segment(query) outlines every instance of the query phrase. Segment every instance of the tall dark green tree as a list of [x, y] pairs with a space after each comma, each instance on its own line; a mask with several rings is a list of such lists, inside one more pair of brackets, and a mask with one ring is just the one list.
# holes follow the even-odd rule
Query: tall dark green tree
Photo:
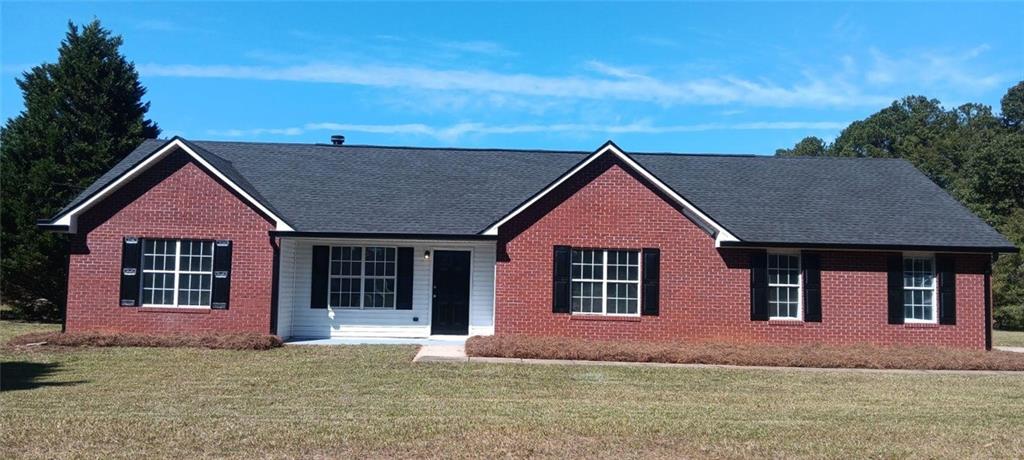
[[26, 72], [17, 81], [24, 97], [24, 110], [17, 116], [8, 120], [0, 132], [0, 209], [2, 257], [0, 261], [0, 292], [3, 303], [13, 306], [21, 316], [56, 320], [66, 299], [67, 238], [38, 230], [35, 225], [37, 219], [51, 216], [99, 176], [128, 153], [145, 138], [154, 138], [160, 133], [157, 125], [145, 117], [150, 105], [142, 101], [145, 92], [133, 64], [120, 53], [121, 37], [113, 35], [96, 20], [81, 28], [70, 22], [56, 63], [44, 63]]
[[[822, 154], [812, 138], [806, 138], [791, 149], [779, 149], [776, 154], [780, 156], [816, 156], [881, 157], [902, 158], [908, 160], [956, 198], [1009, 238], [1017, 247], [1024, 247], [1024, 81], [1009, 89], [1001, 101], [1001, 115], [994, 114], [991, 107], [981, 104], [965, 104], [952, 109], [944, 109], [939, 101], [919, 96], [906, 97], [862, 120], [851, 123], [832, 144], [821, 143]], [[1002, 255], [995, 265], [993, 274], [994, 316], [998, 328], [1024, 329], [1024, 257], [1019, 254]]]

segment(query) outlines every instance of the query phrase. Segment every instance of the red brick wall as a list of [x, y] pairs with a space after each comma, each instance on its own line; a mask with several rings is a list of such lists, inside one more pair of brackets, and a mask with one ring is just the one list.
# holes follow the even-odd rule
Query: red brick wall
[[[153, 333], [203, 332], [269, 332], [273, 251], [268, 233], [274, 225], [205, 171], [186, 154], [176, 151], [78, 218], [78, 234], [72, 236], [69, 269], [66, 327], [68, 331], [123, 331]], [[180, 239], [225, 239], [233, 241], [230, 305], [228, 310], [119, 307], [120, 264], [123, 236]]]
[[[750, 321], [749, 252], [735, 249], [715, 249], [713, 238], [692, 223], [662, 197], [609, 157], [594, 163], [533, 207], [502, 227], [499, 232], [496, 295], [496, 333], [568, 336], [592, 339], [753, 341], [783, 344], [812, 343], [836, 344], [933, 345], [984, 348], [984, 270], [988, 259], [984, 256], [959, 256], [957, 262], [957, 326], [887, 325], [887, 290], [886, 253], [874, 252], [822, 252], [822, 323]], [[597, 318], [552, 313], [552, 255], [554, 245], [603, 248], [661, 248], [660, 315], [625, 319]]]

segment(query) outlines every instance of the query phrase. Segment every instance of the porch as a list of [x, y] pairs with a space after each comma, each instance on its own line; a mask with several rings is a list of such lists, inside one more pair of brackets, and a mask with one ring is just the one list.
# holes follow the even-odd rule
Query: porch
[[[470, 335], [492, 335], [494, 330], [495, 241], [479, 240], [289, 237], [281, 237], [280, 242], [277, 283], [277, 305], [275, 322], [278, 335], [296, 344], [414, 343], [463, 341]], [[319, 260], [315, 260], [314, 251], [319, 251]], [[405, 260], [398, 260], [401, 252]]]

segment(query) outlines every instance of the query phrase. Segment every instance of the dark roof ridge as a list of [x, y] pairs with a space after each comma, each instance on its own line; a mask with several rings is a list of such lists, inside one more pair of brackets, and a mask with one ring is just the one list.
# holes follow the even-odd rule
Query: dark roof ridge
[[[294, 142], [268, 142], [233, 140], [213, 140], [187, 139], [192, 143], [205, 143], [263, 145], [278, 145], [301, 146], [332, 148], [362, 148], [404, 150], [418, 150], [472, 152], [546, 153], [584, 154], [588, 155], [595, 152], [592, 150], [549, 149], [468, 147], [423, 147], [403, 145], [351, 144], [338, 145], [322, 143]], [[908, 161], [902, 158], [870, 157], [817, 156], [781, 157], [769, 154], [743, 153], [706, 153], [684, 152], [648, 152], [623, 150], [627, 155], [658, 156], [719, 157], [728, 158], [756, 158], [786, 160], [872, 160], [895, 161]], [[148, 139], [163, 142], [171, 139], [158, 139]]]
[[[268, 142], [246, 141], [189, 139], [190, 142], [205, 143], [272, 145], [288, 145], [309, 146], [331, 148], [364, 148], [406, 150], [460, 151], [475, 152], [505, 152], [528, 153], [546, 153], [593, 154], [593, 150], [550, 149], [538, 148], [503, 148], [479, 147], [411, 146], [403, 145], [359, 144], [350, 144], [338, 145], [323, 143], [282, 142]], [[768, 155], [741, 153], [703, 153], [681, 152], [638, 152], [623, 150], [630, 155], [658, 155], [732, 157], [771, 157]]]
[[338, 145], [317, 143], [312, 145], [327, 147], [339, 147], [344, 148], [348, 147], [363, 148], [388, 149], [405, 150], [428, 150], [445, 151], [510, 152], [533, 153], [559, 153], [582, 154], [590, 154], [594, 151], [574, 150], [540, 149], [489, 148], [477, 147], [428, 147], [406, 146], [397, 146], [366, 144], [352, 144]]

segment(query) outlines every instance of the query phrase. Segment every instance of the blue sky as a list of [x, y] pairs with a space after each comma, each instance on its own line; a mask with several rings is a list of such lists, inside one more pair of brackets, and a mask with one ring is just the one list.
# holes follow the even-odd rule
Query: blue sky
[[832, 140], [848, 122], [865, 117], [905, 94], [923, 94], [949, 105], [978, 101], [995, 106], [1008, 87], [1024, 78], [1024, 6], [1017, 4], [766, 4], [520, 4], [148, 3], [5, 3], [0, 5], [2, 49], [2, 117], [12, 117], [23, 107], [14, 79], [31, 65], [54, 60], [68, 20], [85, 23], [95, 17], [126, 40], [122, 51], [136, 63], [152, 104], [150, 114], [168, 136], [178, 134], [187, 138], [326, 143], [331, 134], [344, 133], [351, 144], [571, 149], [591, 150], [610, 137], [626, 150], [770, 154], [810, 134]]

